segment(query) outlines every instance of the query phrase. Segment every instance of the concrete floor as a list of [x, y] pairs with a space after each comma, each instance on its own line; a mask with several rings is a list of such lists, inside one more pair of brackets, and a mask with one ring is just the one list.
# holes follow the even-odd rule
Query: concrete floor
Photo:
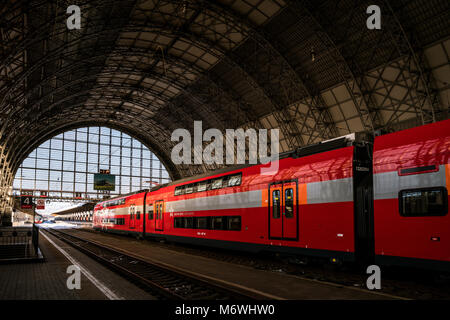
[[[72, 262], [40, 233], [40, 248], [45, 258], [45, 262], [35, 263], [8, 264], [0, 265], [0, 300], [32, 300], [36, 299], [47, 300], [92, 300], [125, 299], [137, 300], [142, 299], [154, 299], [152, 296], [80, 252], [53, 237], [49, 238], [72, 258]], [[82, 272], [81, 279], [81, 289], [68, 290], [66, 282], [70, 274], [66, 273], [68, 266], [72, 265], [75, 260], [83, 269], [88, 271], [89, 278]], [[104, 294], [110, 292], [110, 295]]]

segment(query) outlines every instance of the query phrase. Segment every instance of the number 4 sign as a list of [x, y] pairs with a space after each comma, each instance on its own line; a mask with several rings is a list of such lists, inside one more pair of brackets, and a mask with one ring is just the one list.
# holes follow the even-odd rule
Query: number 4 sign
[[21, 208], [24, 209], [31, 209], [33, 204], [32, 200], [33, 202], [32, 196], [28, 196], [29, 195], [25, 196], [21, 196]]

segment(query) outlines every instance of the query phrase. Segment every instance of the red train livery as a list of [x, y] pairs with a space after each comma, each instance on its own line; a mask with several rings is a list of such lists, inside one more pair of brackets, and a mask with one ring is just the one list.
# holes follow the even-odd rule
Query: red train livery
[[160, 237], [175, 241], [249, 251], [272, 251], [294, 254], [336, 258], [348, 261], [376, 262], [380, 264], [406, 264], [422, 267], [450, 270], [450, 218], [448, 214], [448, 190], [450, 182], [450, 120], [372, 138], [358, 134], [299, 149], [280, 156], [279, 170], [271, 175], [261, 175], [261, 164], [229, 168], [206, 175], [180, 180], [145, 191], [102, 202], [94, 208], [93, 228], [118, 233], [132, 233], [145, 237]]

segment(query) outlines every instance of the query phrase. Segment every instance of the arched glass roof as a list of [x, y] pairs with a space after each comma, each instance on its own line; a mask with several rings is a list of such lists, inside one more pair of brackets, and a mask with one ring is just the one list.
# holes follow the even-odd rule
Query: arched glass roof
[[[155, 155], [139, 141], [120, 131], [105, 127], [85, 127], [68, 131], [60, 134], [43, 143], [30, 154], [22, 163], [16, 174], [13, 185], [15, 193], [26, 193], [32, 191], [35, 196], [46, 196], [51, 199], [57, 198], [66, 199], [78, 198], [85, 199], [101, 199], [106, 196], [114, 196], [148, 188], [152, 185], [165, 183], [170, 181], [167, 170]], [[115, 176], [115, 186], [114, 191], [105, 192], [94, 188], [94, 175], [101, 170], [109, 170], [111, 175]]]

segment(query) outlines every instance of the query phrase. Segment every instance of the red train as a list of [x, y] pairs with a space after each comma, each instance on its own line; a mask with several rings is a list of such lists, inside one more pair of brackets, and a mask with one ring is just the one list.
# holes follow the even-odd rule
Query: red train
[[173, 241], [249, 251], [273, 251], [291, 254], [341, 259], [345, 261], [359, 261], [395, 265], [406, 265], [450, 271], [450, 217], [448, 213], [448, 190], [450, 182], [450, 119], [439, 122], [370, 139], [362, 135], [341, 138], [300, 149], [280, 156], [278, 172], [271, 175], [260, 175], [261, 164], [229, 168], [209, 174], [181, 180], [152, 188], [149, 192], [145, 191], [99, 203], [94, 210], [93, 227], [110, 232], [131, 233], [141, 236], [161, 237]]

